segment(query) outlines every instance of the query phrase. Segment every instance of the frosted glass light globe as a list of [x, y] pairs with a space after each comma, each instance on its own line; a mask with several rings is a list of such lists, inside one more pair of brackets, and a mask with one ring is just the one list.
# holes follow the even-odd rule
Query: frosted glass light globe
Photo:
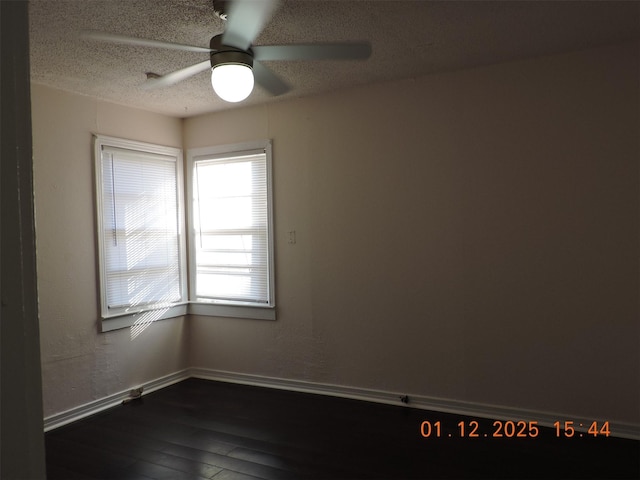
[[247, 98], [252, 91], [254, 84], [254, 79], [252, 70], [249, 66], [241, 64], [221, 64], [212, 68], [211, 80], [213, 89], [220, 98], [228, 102], [238, 102]]

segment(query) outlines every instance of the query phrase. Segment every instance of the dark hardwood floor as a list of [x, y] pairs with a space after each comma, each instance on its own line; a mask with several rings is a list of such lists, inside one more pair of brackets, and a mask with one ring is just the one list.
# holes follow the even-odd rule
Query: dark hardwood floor
[[[612, 437], [589, 437], [557, 438], [554, 429], [541, 428], [536, 438], [485, 438], [483, 432], [493, 433], [492, 422], [404, 407], [194, 379], [189, 379], [129, 403], [46, 433], [47, 474], [49, 479], [200, 479], [229, 480], [282, 479], [324, 479], [531, 478], [640, 478], [640, 442]], [[460, 437], [458, 422], [479, 420], [479, 438]], [[425, 439], [420, 432], [422, 421], [431, 421], [434, 434]], [[435, 436], [436, 421], [441, 421], [440, 437]]]

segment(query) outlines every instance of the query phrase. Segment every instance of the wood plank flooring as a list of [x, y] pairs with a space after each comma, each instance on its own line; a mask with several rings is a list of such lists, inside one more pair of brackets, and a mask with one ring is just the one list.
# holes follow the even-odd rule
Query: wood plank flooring
[[[461, 438], [457, 422], [479, 420], [479, 432], [493, 432], [493, 422], [403, 407], [195, 379], [189, 379], [131, 402], [45, 434], [48, 479], [176, 479], [252, 480], [325, 479], [535, 478], [640, 478], [640, 442], [611, 437], [589, 437], [557, 438], [555, 430], [542, 428], [536, 438]], [[440, 437], [423, 438], [419, 428], [424, 420], [441, 422]]]

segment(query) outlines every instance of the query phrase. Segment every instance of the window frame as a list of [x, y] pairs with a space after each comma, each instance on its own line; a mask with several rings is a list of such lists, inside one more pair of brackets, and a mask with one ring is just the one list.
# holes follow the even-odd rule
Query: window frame
[[[189, 261], [188, 269], [189, 299], [189, 313], [200, 315], [275, 320], [276, 305], [275, 286], [274, 235], [273, 206], [272, 149], [272, 143], [269, 139], [249, 142], [187, 149], [186, 186], [187, 193], [185, 198], [187, 214], [187, 222]], [[206, 157], [231, 158], [259, 150], [264, 151], [266, 163], [267, 211], [267, 262], [268, 302], [264, 304], [218, 300], [213, 299], [209, 300], [199, 299], [195, 297], [196, 287], [196, 240], [197, 236], [195, 231], [193, 197], [194, 192], [193, 185], [195, 165], [199, 158]]]
[[[92, 133], [94, 158], [95, 228], [97, 255], [97, 271], [100, 325], [103, 332], [147, 324], [154, 321], [182, 316], [189, 314], [207, 316], [241, 318], [263, 320], [276, 320], [274, 217], [273, 198], [272, 141], [265, 140], [189, 149], [185, 163], [183, 149]], [[107, 301], [106, 262], [104, 246], [105, 238], [103, 207], [102, 146], [176, 158], [176, 185], [180, 288], [180, 300], [170, 305], [146, 305], [133, 310], [126, 308], [116, 312], [109, 312]], [[206, 155], [218, 156], [222, 155], [239, 156], [248, 151], [263, 150], [266, 156], [268, 285], [269, 301], [265, 305], [240, 302], [202, 301], [195, 299], [195, 236], [193, 230], [193, 178], [194, 158]]]
[[[184, 170], [183, 159], [183, 153], [180, 148], [164, 146], [103, 135], [93, 134], [94, 152], [96, 219], [97, 224], [95, 230], [97, 238], [98, 262], [98, 286], [100, 298], [100, 312], [103, 332], [127, 327], [143, 322], [147, 322], [184, 315], [188, 313], [188, 296], [185, 227], [183, 175]], [[137, 308], [128, 307], [116, 309], [109, 309], [107, 299], [107, 273], [105, 246], [105, 234], [103, 210], [104, 200], [102, 158], [103, 147], [128, 150], [137, 154], [148, 155], [162, 155], [175, 160], [177, 245], [178, 245], [178, 269], [180, 277], [178, 284], [179, 292], [179, 300], [169, 304], [163, 303], [148, 304]]]

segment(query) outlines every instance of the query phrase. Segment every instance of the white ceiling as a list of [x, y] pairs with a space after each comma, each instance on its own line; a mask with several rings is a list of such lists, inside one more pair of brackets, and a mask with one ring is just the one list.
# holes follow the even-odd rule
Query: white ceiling
[[173, 86], [154, 90], [144, 90], [145, 72], [164, 74], [207, 59], [207, 54], [99, 43], [78, 38], [78, 32], [85, 29], [207, 47], [211, 36], [224, 32], [224, 24], [214, 13], [211, 0], [30, 0], [31, 77], [33, 82], [114, 102], [180, 117], [185, 117], [232, 107], [273, 101], [361, 85], [586, 48], [640, 38], [640, 1], [474, 1], [286, 0], [254, 43], [258, 45], [370, 40], [373, 54], [367, 61], [324, 61], [264, 62], [268, 67], [292, 86], [292, 91], [280, 97], [271, 97], [258, 86], [247, 100], [238, 105], [225, 103], [217, 98], [211, 89], [210, 76], [205, 72]]

